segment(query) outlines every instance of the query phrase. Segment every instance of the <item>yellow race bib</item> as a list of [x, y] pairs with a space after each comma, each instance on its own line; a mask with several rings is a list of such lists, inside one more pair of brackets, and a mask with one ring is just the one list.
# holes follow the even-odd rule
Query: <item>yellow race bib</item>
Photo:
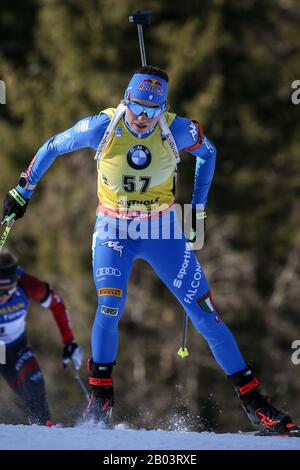
[[[167, 141], [163, 141], [159, 125], [147, 138], [140, 139], [132, 134], [127, 128], [122, 117], [116, 127], [98, 163], [98, 195], [101, 208], [108, 209], [110, 213], [118, 213], [124, 211], [138, 211], [151, 214], [165, 209], [174, 203], [174, 174], [176, 167], [176, 161]], [[166, 122], [170, 126], [176, 115], [165, 112]], [[111, 119], [116, 109], [110, 108], [104, 111]]]

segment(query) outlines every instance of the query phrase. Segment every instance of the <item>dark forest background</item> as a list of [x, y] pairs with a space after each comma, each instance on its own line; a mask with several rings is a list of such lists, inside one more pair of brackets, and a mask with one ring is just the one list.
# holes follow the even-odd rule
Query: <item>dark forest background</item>
[[[51, 136], [71, 126], [81, 118], [118, 104], [131, 74], [140, 64], [137, 30], [127, 19], [134, 9], [149, 8], [154, 10], [153, 26], [144, 32], [148, 62], [165, 69], [170, 75], [170, 103], [172, 111], [199, 121], [218, 151], [216, 172], [209, 196], [205, 247], [197, 253], [211, 285], [215, 306], [234, 334], [245, 356], [253, 365], [269, 397], [300, 421], [300, 367], [291, 363], [292, 342], [300, 337], [300, 121], [300, 107], [291, 102], [292, 82], [300, 78], [300, 9], [298, 0], [174, 0], [170, 1], [100, 0], [2, 0], [0, 8], [0, 77], [7, 86], [7, 105], [0, 105], [0, 199], [16, 184], [20, 173], [26, 168], [38, 148]], [[181, 339], [182, 309], [145, 262], [139, 261], [134, 266], [125, 313], [120, 323], [119, 354], [114, 373], [116, 398], [114, 421], [145, 427], [198, 430], [205, 426], [216, 431], [251, 429], [231, 386], [211, 355], [206, 343], [190, 324], [188, 335], [189, 357], [183, 360], [176, 355]], [[14, 226], [7, 244], [27, 271], [48, 281], [63, 297], [70, 311], [76, 339], [84, 347], [86, 360], [90, 354], [90, 335], [97, 301], [91, 271], [91, 245], [96, 206], [96, 168], [92, 152], [81, 151], [56, 160], [36, 190], [25, 217]], [[50, 404], [55, 422], [71, 423], [83, 410], [84, 398], [71, 369], [63, 370], [61, 363], [62, 345], [52, 314], [32, 304], [28, 322], [28, 335], [45, 373]], [[26, 422], [20, 403], [2, 380], [0, 386], [0, 422]], [[177, 195], [181, 203], [190, 203], [194, 170], [194, 158], [182, 154]], [[80, 376], [85, 380], [87, 375], [84, 365]]]

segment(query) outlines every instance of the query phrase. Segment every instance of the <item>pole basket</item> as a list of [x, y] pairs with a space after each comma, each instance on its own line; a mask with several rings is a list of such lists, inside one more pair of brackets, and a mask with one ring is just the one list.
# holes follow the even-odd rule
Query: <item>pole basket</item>
[[185, 348], [180, 347], [177, 353], [182, 359], [183, 359], [189, 355], [189, 352], [186, 346]]

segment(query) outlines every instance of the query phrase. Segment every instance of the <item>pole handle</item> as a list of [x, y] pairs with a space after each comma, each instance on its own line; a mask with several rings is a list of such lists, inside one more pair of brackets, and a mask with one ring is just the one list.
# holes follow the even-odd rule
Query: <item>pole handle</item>
[[132, 16], [129, 17], [129, 21], [137, 25], [150, 26], [151, 24], [151, 20], [152, 10], [138, 10], [134, 11]]

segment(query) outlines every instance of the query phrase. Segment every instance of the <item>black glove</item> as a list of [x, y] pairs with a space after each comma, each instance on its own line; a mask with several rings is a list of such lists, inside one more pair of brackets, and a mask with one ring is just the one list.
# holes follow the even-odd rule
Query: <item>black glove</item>
[[66, 368], [68, 363], [72, 362], [77, 371], [81, 366], [83, 358], [83, 353], [82, 348], [78, 346], [76, 342], [72, 341], [70, 341], [64, 345], [63, 352], [63, 367]]
[[194, 208], [192, 208], [192, 223], [188, 241], [192, 243], [195, 243], [197, 236], [197, 231], [196, 233], [197, 225], [197, 221], [203, 220], [203, 229], [205, 234], [206, 226], [207, 212], [205, 211], [198, 211]]
[[5, 223], [5, 219], [15, 214], [14, 219], [16, 220], [24, 216], [29, 202], [29, 199], [24, 198], [15, 188], [8, 192], [4, 200], [3, 207], [3, 213], [1, 223]]

